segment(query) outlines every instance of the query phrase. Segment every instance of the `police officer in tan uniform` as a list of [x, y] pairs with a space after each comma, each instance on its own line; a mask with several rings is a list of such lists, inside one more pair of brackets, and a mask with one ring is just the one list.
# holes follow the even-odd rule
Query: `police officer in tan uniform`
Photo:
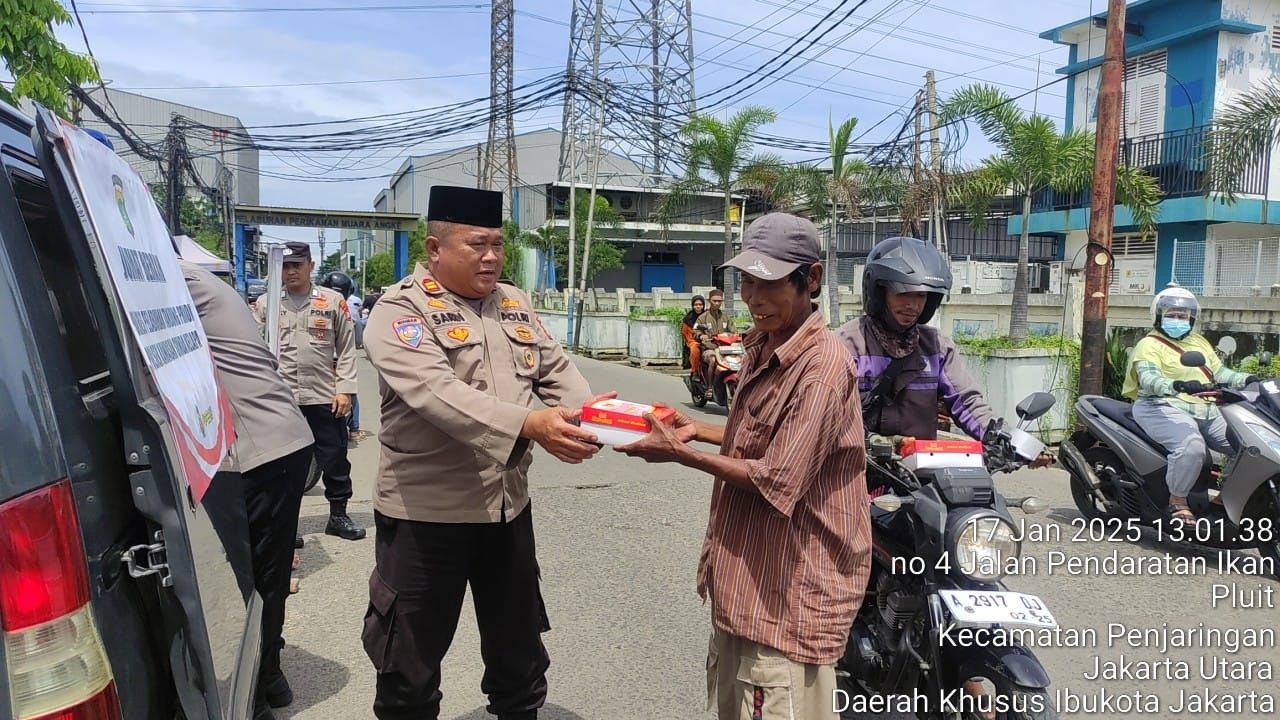
[[289, 588], [292, 549], [301, 500], [313, 451], [313, 436], [290, 391], [277, 372], [277, 362], [265, 343], [247, 307], [233, 288], [196, 264], [180, 258], [178, 263], [204, 329], [220, 381], [228, 399], [237, 436], [227, 467], [238, 470], [243, 479], [244, 502], [249, 530], [248, 544], [252, 560], [253, 585], [262, 599], [262, 647], [254, 720], [273, 720], [272, 708], [291, 704], [293, 693], [281, 667], [282, 631]]
[[[342, 295], [336, 291], [314, 285], [310, 278], [314, 267], [309, 244], [302, 242], [288, 242], [285, 249], [280, 317], [280, 373], [291, 390], [314, 435], [316, 460], [322, 470], [326, 498], [330, 504], [330, 513], [325, 532], [349, 540], [363, 539], [367, 533], [347, 515], [347, 504], [353, 493], [347, 449], [348, 442], [347, 417], [351, 411], [352, 398], [357, 391], [356, 352], [353, 328]], [[266, 302], [260, 298], [254, 309], [259, 322], [264, 322]]]
[[[480, 687], [489, 697], [488, 711], [504, 720], [535, 718], [546, 697], [549, 660], [540, 633], [550, 629], [540, 593], [527, 479], [533, 442], [564, 462], [579, 463], [597, 452], [594, 435], [573, 424], [583, 403], [592, 400], [589, 386], [557, 342], [546, 334], [523, 292], [498, 281], [503, 264], [501, 193], [437, 185], [430, 191], [426, 261], [379, 300], [366, 325], [365, 348], [379, 374], [382, 419], [380, 464], [375, 493], [376, 567], [370, 578], [370, 600], [363, 633], [364, 646], [378, 674], [374, 713], [380, 720], [432, 720], [440, 714], [441, 663], [453, 638], [466, 588], [470, 583], [486, 669]], [[549, 408], [532, 410], [536, 397]]]

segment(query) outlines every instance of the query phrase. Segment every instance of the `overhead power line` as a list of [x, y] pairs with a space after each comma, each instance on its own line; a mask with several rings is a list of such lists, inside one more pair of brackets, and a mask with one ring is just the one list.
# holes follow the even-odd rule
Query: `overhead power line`
[[118, 9], [85, 9], [84, 14], [107, 15], [132, 15], [141, 14], [150, 15], [173, 14], [261, 14], [294, 13], [351, 12], [427, 12], [448, 11], [453, 12], [464, 11], [478, 12], [489, 9], [488, 3], [478, 4], [419, 5], [319, 6], [243, 7], [187, 6], [134, 6]]

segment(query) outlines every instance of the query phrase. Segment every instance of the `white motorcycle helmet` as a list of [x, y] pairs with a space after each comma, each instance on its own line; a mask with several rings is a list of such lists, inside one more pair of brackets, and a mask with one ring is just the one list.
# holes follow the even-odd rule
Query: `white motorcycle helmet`
[[1157, 294], [1154, 298], [1150, 307], [1150, 314], [1152, 327], [1163, 332], [1162, 323], [1163, 317], [1166, 312], [1173, 309], [1185, 310], [1189, 314], [1191, 328], [1194, 330], [1200, 309], [1200, 305], [1194, 294], [1182, 287], [1169, 287]]

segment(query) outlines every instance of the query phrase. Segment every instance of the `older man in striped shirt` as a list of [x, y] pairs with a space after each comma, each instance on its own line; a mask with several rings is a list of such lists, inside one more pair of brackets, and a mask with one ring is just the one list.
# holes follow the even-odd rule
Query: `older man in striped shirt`
[[[741, 297], [753, 315], [736, 396], [725, 426], [715, 426], [678, 415], [671, 428], [655, 422], [646, 438], [616, 450], [652, 462], [675, 462], [715, 475], [710, 517], [698, 574], [698, 592], [712, 601], [713, 627], [708, 660], [709, 706], [717, 707], [720, 720], [787, 720], [834, 717], [835, 663], [843, 652], [850, 627], [863, 598], [869, 572], [870, 529], [865, 480], [865, 449], [855, 364], [848, 353], [826, 326], [812, 299], [818, 295], [823, 275], [816, 228], [806, 219], [776, 212], [754, 221], [743, 235], [743, 252], [725, 264], [742, 270]], [[719, 455], [700, 451], [687, 445], [694, 440], [721, 446]]]

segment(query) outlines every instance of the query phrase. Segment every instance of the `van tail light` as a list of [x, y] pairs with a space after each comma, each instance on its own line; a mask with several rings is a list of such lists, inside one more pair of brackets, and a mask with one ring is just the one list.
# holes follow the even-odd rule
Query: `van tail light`
[[120, 713], [111, 670], [91, 610], [84, 551], [70, 483], [64, 480], [0, 504], [0, 626], [4, 632], [6, 667], [11, 704], [17, 720], [119, 720]]

